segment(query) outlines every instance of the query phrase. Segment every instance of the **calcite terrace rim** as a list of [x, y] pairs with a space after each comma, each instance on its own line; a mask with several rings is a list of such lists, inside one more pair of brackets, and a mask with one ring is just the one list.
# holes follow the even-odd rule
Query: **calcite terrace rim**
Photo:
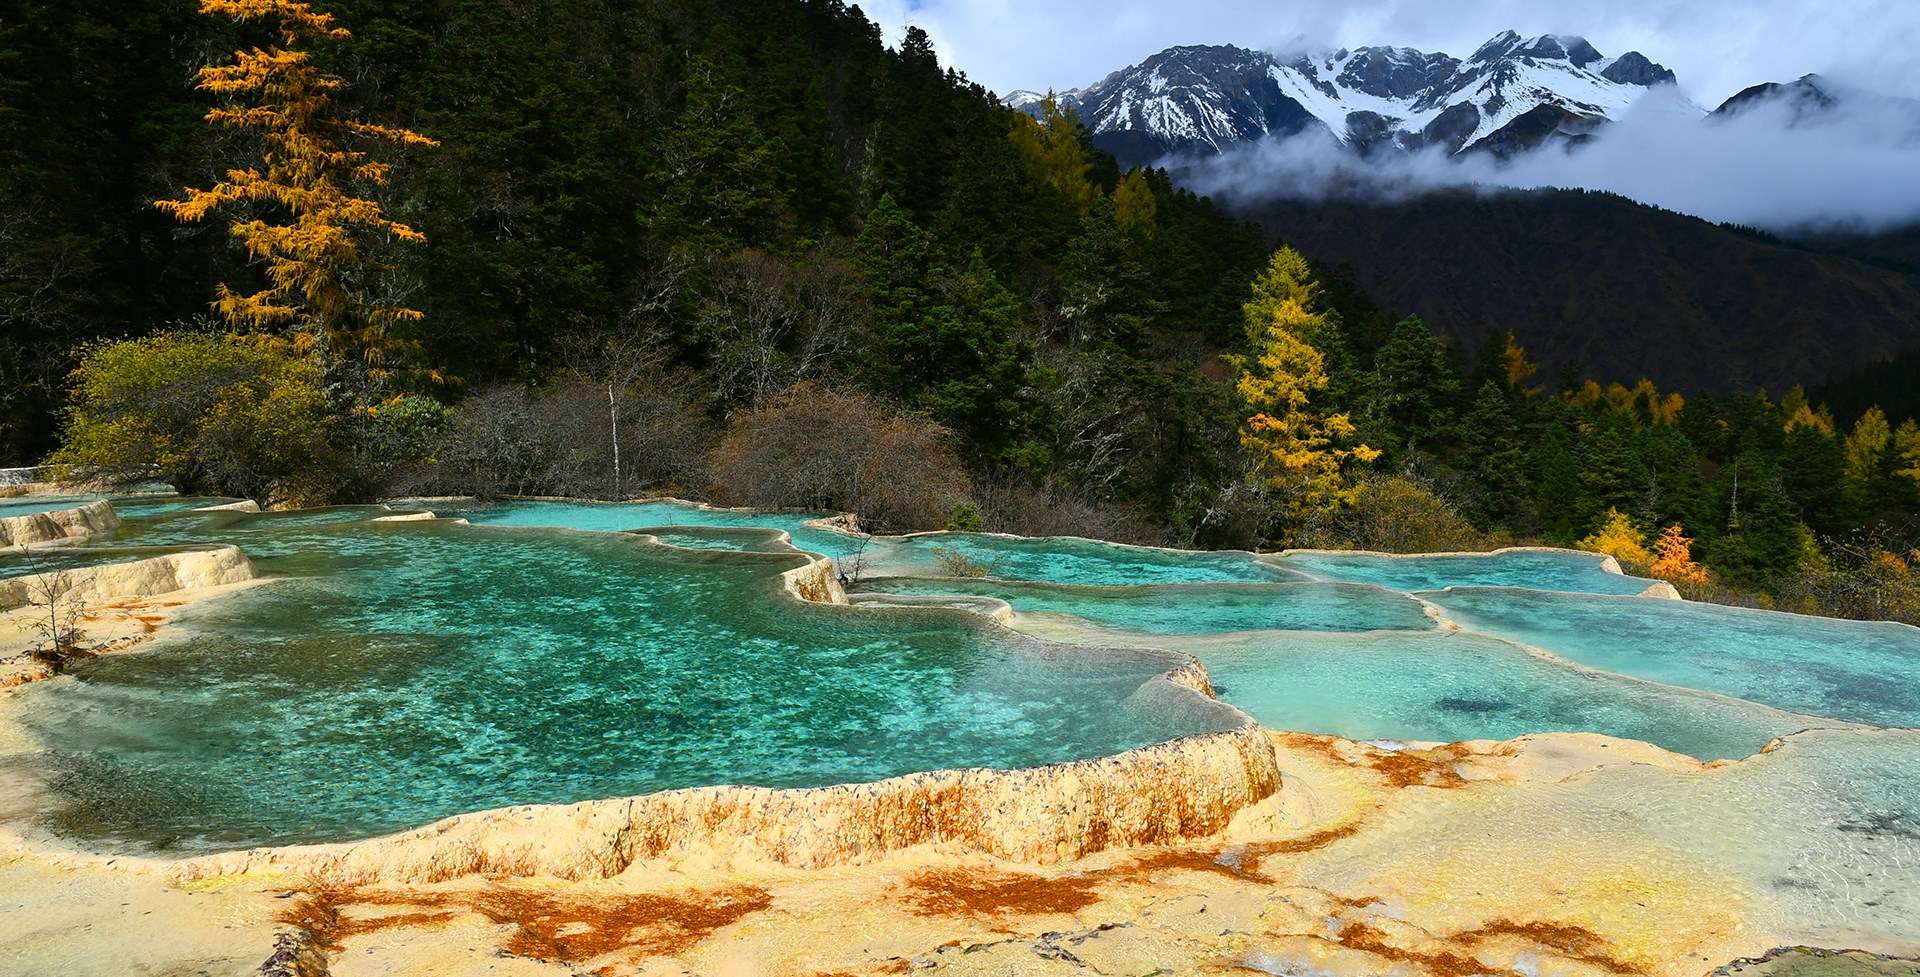
[[[577, 878], [616, 874], [635, 862], [671, 855], [765, 862], [807, 870], [871, 861], [917, 845], [951, 840], [978, 852], [1038, 865], [1077, 858], [1115, 846], [1173, 842], [1216, 834], [1239, 812], [1272, 796], [1281, 786], [1277, 759], [1262, 727], [1245, 712], [1214, 697], [1204, 667], [1189, 654], [1151, 648], [1173, 666], [1141, 683], [1141, 690], [1193, 697], [1228, 721], [1225, 729], [1176, 737], [1110, 755], [1014, 769], [967, 767], [922, 771], [866, 782], [789, 789], [717, 784], [558, 804], [514, 805], [463, 812], [397, 832], [329, 844], [267, 846], [175, 858], [95, 850], [33, 823], [0, 825], [0, 837], [12, 846], [70, 864], [163, 875], [178, 881], [263, 871], [299, 873], [339, 881], [431, 881], [476, 873]], [[796, 602], [828, 604], [852, 613], [879, 611], [847, 602], [833, 559], [797, 548], [783, 529], [764, 530], [788, 552], [722, 554], [666, 544], [645, 531], [607, 533], [562, 528], [489, 526], [480, 528], [632, 538], [635, 542], [724, 559], [761, 557], [803, 561], [779, 573], [780, 590]], [[1068, 800], [1084, 793], [1104, 800], [1106, 807], [1067, 824], [1061, 818], [1015, 819], [999, 833], [982, 829], [962, 839], [942, 837], [938, 822], [991, 824], [1011, 798], [1044, 797], [1050, 792]], [[802, 821], [839, 820], [851, 825], [841, 836], [801, 846], [762, 830], [729, 833], [723, 826], [774, 808], [810, 812]], [[553, 834], [564, 835], [584, 817], [601, 824], [568, 842], [489, 853], [489, 834], [501, 833], [514, 820], [551, 822]], [[1145, 771], [1182, 784], [1181, 810], [1173, 812], [1135, 785]], [[705, 832], [638, 816], [642, 810], [704, 812]], [[627, 847], [629, 837], [671, 836], [656, 849]], [[1096, 656], [1101, 649], [1059, 645], [1068, 654]], [[915, 808], [912, 798], [930, 794], [943, 802]], [[1022, 641], [1052, 648], [1056, 643], [1007, 631]], [[399, 511], [383, 503], [366, 507], [370, 512]], [[999, 811], [982, 808], [994, 796], [1002, 801]], [[608, 821], [608, 812], [622, 805], [625, 813]], [[422, 513], [432, 521], [467, 524]]]

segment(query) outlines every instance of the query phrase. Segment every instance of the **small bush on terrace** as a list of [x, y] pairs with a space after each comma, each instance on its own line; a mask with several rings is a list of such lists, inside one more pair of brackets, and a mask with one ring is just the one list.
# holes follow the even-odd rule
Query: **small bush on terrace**
[[969, 483], [946, 428], [918, 414], [888, 406], [862, 392], [802, 382], [763, 407], [734, 415], [713, 457], [712, 470], [717, 490], [733, 503], [770, 508], [818, 508], [854, 512], [869, 531], [888, 533], [938, 528], [967, 496]]

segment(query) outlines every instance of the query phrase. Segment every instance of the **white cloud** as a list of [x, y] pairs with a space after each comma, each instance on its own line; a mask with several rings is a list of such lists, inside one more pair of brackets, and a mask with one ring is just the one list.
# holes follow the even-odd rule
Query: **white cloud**
[[1713, 220], [1784, 230], [1831, 225], [1877, 229], [1920, 219], [1920, 143], [1913, 106], [1863, 100], [1820, 124], [1791, 126], [1786, 107], [1759, 108], [1725, 121], [1701, 119], [1691, 108], [1655, 93], [1587, 145], [1568, 153], [1549, 148], [1504, 165], [1482, 154], [1450, 159], [1437, 151], [1411, 155], [1380, 154], [1366, 162], [1343, 150], [1324, 131], [1249, 147], [1196, 163], [1186, 176], [1197, 191], [1241, 202], [1269, 195], [1310, 198], [1338, 195], [1394, 199], [1446, 187], [1518, 188], [1573, 187], [1611, 191], [1644, 202]]

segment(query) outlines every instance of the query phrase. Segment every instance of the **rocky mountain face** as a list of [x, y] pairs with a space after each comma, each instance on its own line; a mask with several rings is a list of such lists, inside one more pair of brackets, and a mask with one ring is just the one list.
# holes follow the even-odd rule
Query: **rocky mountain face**
[[[1283, 56], [1231, 46], [1172, 47], [1089, 86], [1056, 95], [1078, 111], [1097, 143], [1128, 165], [1148, 162], [1170, 153], [1216, 152], [1238, 143], [1319, 127], [1358, 153], [1443, 147], [1449, 153], [1480, 150], [1507, 154], [1550, 141], [1583, 139], [1596, 125], [1614, 119], [1654, 86], [1674, 83], [1674, 73], [1637, 52], [1606, 58], [1582, 37], [1553, 35], [1526, 38], [1508, 30], [1490, 39], [1466, 59], [1401, 47], [1365, 47], [1320, 54]], [[1043, 97], [1035, 92], [1013, 92], [1007, 103], [1034, 112]]]
[[1920, 141], [1920, 101], [1852, 87], [1814, 73], [1809, 73], [1791, 82], [1756, 84], [1728, 98], [1708, 116], [1708, 121], [1719, 122], [1761, 111], [1776, 111], [1782, 114], [1786, 125], [1794, 128], [1826, 125], [1850, 118], [1864, 122], [1892, 142], [1909, 144]]

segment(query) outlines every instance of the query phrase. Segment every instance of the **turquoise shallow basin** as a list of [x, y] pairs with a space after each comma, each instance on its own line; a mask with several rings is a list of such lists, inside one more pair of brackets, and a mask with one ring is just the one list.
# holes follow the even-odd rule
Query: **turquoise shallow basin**
[[1429, 629], [1436, 625], [1418, 602], [1407, 596], [1372, 586], [1313, 582], [1188, 584], [1117, 587], [1095, 587], [982, 579], [932, 579], [889, 577], [859, 583], [858, 592], [906, 595], [959, 595], [991, 597], [1007, 602], [1016, 612], [1066, 614], [1100, 626], [1144, 634], [1199, 635], [1254, 630], [1360, 631], [1379, 629]]
[[1563, 551], [1515, 550], [1486, 554], [1407, 556], [1361, 553], [1294, 552], [1275, 559], [1276, 564], [1323, 579], [1370, 583], [1402, 591], [1435, 590], [1455, 586], [1499, 586], [1600, 594], [1638, 594], [1655, 581], [1608, 572], [1602, 569], [1603, 556]]
[[1855, 622], [1679, 601], [1588, 597], [1505, 589], [1466, 589], [1425, 595], [1462, 626], [1534, 645], [1593, 668], [1735, 696], [1789, 710], [1878, 725], [1920, 727], [1920, 629], [1886, 622]]
[[1136, 696], [1178, 659], [1162, 652], [1098, 652], [1032, 642], [952, 611], [870, 610], [802, 604], [784, 595], [777, 574], [804, 561], [799, 555], [675, 551], [628, 536], [414, 523], [360, 524], [335, 514], [240, 518], [208, 535], [242, 541], [263, 571], [292, 578], [196, 608], [149, 651], [94, 660], [76, 670], [77, 681], [29, 688], [22, 697], [25, 725], [54, 751], [34, 760], [66, 803], [52, 818], [71, 835], [189, 849], [354, 838], [407, 827], [463, 811], [521, 803], [573, 801], [711, 784], [818, 786], [956, 766], [1018, 767], [1100, 756], [1178, 736], [1230, 727], [1235, 714], [1193, 696], [1152, 696], [1153, 707], [1135, 706]]
[[[18, 763], [54, 789], [49, 820], [72, 837], [191, 850], [363, 837], [478, 808], [605, 797], [720, 783], [815, 787], [953, 766], [1015, 767], [1096, 756], [1232, 724], [1238, 714], [1190, 696], [1144, 694], [1185, 652], [1204, 662], [1222, 699], [1271, 727], [1371, 739], [1496, 739], [1543, 731], [1587, 731], [1638, 739], [1707, 760], [1751, 755], [1776, 736], [1849, 722], [1920, 727], [1920, 630], [1609, 595], [1645, 586], [1577, 553], [1522, 553], [1406, 560], [1352, 554], [1261, 557], [963, 533], [875, 540], [803, 525], [813, 514], [708, 509], [675, 502], [612, 504], [524, 501], [431, 510], [473, 521], [373, 523], [387, 508], [345, 507], [259, 515], [179, 511], [215, 500], [173, 499], [128, 516], [113, 546], [238, 543], [276, 583], [191, 609], [147, 652], [87, 662], [72, 681], [30, 687], [15, 696], [25, 723], [51, 750]], [[980, 607], [986, 597], [1012, 604], [1027, 638], [964, 611], [927, 607], [830, 607], [792, 601], [777, 576], [806, 562], [779, 538], [865, 574], [853, 590]], [[958, 558], [989, 576], [943, 579]], [[1915, 816], [1897, 790], [1889, 817], [1904, 825]], [[1428, 601], [1465, 630], [1442, 630], [1421, 604]], [[75, 549], [72, 560], [116, 558], [106, 550]]]

